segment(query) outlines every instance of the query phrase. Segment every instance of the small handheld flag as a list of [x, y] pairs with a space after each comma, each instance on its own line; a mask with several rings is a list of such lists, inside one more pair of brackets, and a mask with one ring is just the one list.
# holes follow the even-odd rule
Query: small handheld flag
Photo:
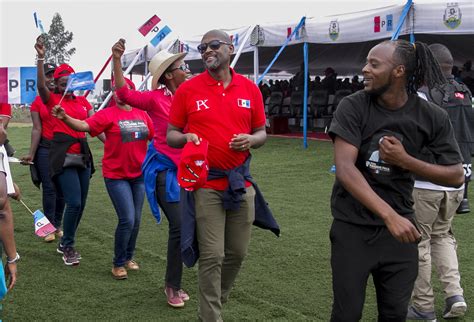
[[34, 219], [35, 234], [40, 237], [44, 237], [56, 231], [56, 229], [49, 221], [40, 210], [37, 210], [33, 213], [27, 205], [20, 199], [20, 201], [25, 208], [33, 215]]
[[44, 34], [45, 33], [44, 28], [42, 24], [42, 22], [38, 17], [37, 13], [35, 12], [33, 13], [34, 17], [36, 28], [40, 30], [41, 34]]
[[152, 38], [150, 42], [155, 48], [170, 32], [171, 34], [171, 29], [166, 25], [160, 30], [158, 32], [155, 37]]
[[85, 90], [93, 90], [95, 87], [95, 85], [92, 72], [90, 71], [86, 71], [88, 72], [82, 72], [71, 74], [68, 79], [66, 91]]
[[[155, 47], [172, 31], [168, 25], [162, 26], [157, 25], [161, 22], [161, 19], [155, 14], [142, 25], [138, 30], [145, 38], [151, 31], [152, 35], [150, 43]], [[161, 25], [165, 24], [162, 21]]]
[[161, 20], [156, 14], [153, 16], [148, 20], [138, 29], [140, 33], [144, 36], [146, 36]]

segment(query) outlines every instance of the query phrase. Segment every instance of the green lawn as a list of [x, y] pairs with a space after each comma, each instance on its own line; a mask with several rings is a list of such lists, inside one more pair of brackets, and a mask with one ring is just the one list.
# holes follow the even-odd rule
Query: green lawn
[[[92, 179], [86, 209], [77, 234], [77, 248], [82, 254], [81, 264], [76, 267], [66, 267], [55, 249], [56, 243], [47, 244], [33, 234], [32, 218], [17, 202], [13, 201], [17, 247], [23, 260], [19, 263], [19, 283], [3, 302], [3, 320], [10, 321], [157, 320], [162, 321], [194, 321], [197, 316], [197, 268], [184, 269], [183, 286], [191, 295], [191, 299], [182, 310], [173, 309], [167, 306], [163, 292], [167, 236], [167, 220], [158, 226], [149, 211], [148, 205], [145, 205], [136, 254], [141, 271], [130, 272], [128, 280], [114, 281], [110, 272], [113, 253], [113, 236], [117, 219], [101, 178], [100, 164], [101, 144], [93, 138], [91, 146], [95, 154], [98, 171]], [[279, 239], [269, 232], [254, 228], [249, 253], [230, 299], [224, 307], [224, 319], [229, 321], [252, 320], [278, 320], [285, 321], [308, 320], [328, 321], [332, 302], [329, 240], [328, 233], [331, 221], [329, 201], [334, 175], [329, 172], [332, 162], [332, 143], [309, 141], [309, 149], [303, 150], [301, 140], [271, 138], [264, 147], [254, 152], [252, 170], [283, 231]], [[466, 300], [474, 298], [474, 260], [471, 245], [474, 241], [472, 232], [474, 213], [455, 217], [454, 228], [458, 239], [461, 274]], [[12, 166], [15, 180], [22, 188], [24, 201], [34, 209], [41, 208], [40, 192], [31, 184], [28, 168], [14, 163]], [[8, 132], [11, 142], [17, 150], [16, 156], [23, 156], [29, 146], [30, 128], [11, 127]], [[376, 321], [376, 307], [373, 287], [369, 284], [363, 321]], [[445, 305], [436, 282], [437, 300], [437, 313], [439, 318]], [[474, 314], [471, 309], [463, 321], [474, 321]]]

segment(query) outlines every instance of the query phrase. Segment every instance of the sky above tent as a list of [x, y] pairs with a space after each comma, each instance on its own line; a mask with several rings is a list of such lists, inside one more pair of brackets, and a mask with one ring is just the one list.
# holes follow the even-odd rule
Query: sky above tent
[[315, 17], [352, 12], [404, 3], [406, 1], [388, 0], [342, 1], [338, 0], [286, 1], [257, 0], [251, 1], [146, 1], [100, 0], [96, 1], [76, 0], [48, 1], [0, 0], [0, 67], [23, 66], [30, 66], [34, 64], [35, 52], [33, 45], [39, 33], [35, 26], [33, 15], [34, 11], [43, 22], [44, 27], [48, 29], [55, 11], [61, 14], [66, 30], [74, 33], [73, 45], [77, 50], [70, 63], [78, 71], [92, 70], [96, 75], [111, 53], [110, 49], [116, 40], [124, 37], [127, 42], [127, 49], [135, 49], [143, 46], [148, 42], [136, 29], [155, 13], [174, 31], [167, 38], [187, 38], [202, 34], [211, 29], [228, 29], [260, 23], [294, 21], [296, 26], [302, 16]]

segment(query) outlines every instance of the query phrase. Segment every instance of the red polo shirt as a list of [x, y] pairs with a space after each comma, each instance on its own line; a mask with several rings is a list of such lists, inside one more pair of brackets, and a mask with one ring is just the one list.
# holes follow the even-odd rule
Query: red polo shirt
[[0, 117], [4, 117], [11, 118], [12, 114], [11, 109], [11, 105], [7, 103], [0, 103]]
[[[169, 122], [174, 126], [181, 128], [188, 126], [188, 132], [194, 133], [210, 142], [207, 159], [210, 168], [216, 168], [227, 170], [242, 165], [250, 153], [248, 151], [240, 152], [230, 149], [229, 144], [234, 134], [252, 133], [252, 130], [265, 125], [265, 116], [262, 96], [257, 86], [251, 81], [231, 69], [232, 79], [229, 85], [224, 90], [222, 82], [215, 80], [207, 71], [180, 85], [173, 100], [170, 113]], [[228, 185], [227, 177], [207, 182], [204, 188], [209, 188], [217, 190], [225, 190]]]
[[42, 129], [41, 136], [46, 139], [48, 140], [52, 140], [53, 136], [53, 117], [47, 108], [42, 101], [40, 96], [37, 96], [33, 102], [30, 108], [30, 112], [35, 112], [39, 113], [39, 115], [41, 122]]
[[[89, 103], [84, 97], [80, 96], [68, 95], [62, 101], [60, 105], [64, 109], [66, 113], [73, 118], [80, 120], [85, 120], [88, 116], [88, 111], [92, 109], [92, 107]], [[78, 132], [73, 130], [62, 121], [52, 116], [53, 134], [59, 132], [64, 133], [76, 138], [85, 138], [86, 136], [85, 132]], [[51, 112], [52, 108], [60, 102], [62, 95], [60, 94], [50, 93], [50, 98], [47, 105], [46, 105], [49, 112]], [[67, 151], [67, 153], [72, 153], [77, 154], [81, 153], [79, 143], [74, 143]]]

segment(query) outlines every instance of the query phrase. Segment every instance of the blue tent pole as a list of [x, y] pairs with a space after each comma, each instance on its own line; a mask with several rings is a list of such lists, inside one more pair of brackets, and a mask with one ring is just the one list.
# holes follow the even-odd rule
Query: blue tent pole
[[307, 117], [308, 111], [307, 107], [308, 89], [308, 43], [306, 42], [305, 41], [303, 49], [304, 63], [304, 87], [303, 108], [303, 118], [304, 122], [303, 125], [304, 147], [305, 149], [308, 148], [307, 137]]
[[412, 0], [407, 0], [407, 3], [406, 3], [401, 15], [397, 26], [392, 36], [391, 40], [397, 40], [401, 31], [401, 29], [408, 13], [411, 8], [412, 2]]
[[256, 83], [258, 85], [263, 79], [278, 58], [281, 53], [295, 34], [299, 31], [300, 28], [304, 25], [306, 17], [303, 17], [300, 21], [299, 23], [293, 31], [290, 36], [288, 36], [285, 42], [275, 56], [271, 62], [267, 67], [260, 77], [258, 79]]

